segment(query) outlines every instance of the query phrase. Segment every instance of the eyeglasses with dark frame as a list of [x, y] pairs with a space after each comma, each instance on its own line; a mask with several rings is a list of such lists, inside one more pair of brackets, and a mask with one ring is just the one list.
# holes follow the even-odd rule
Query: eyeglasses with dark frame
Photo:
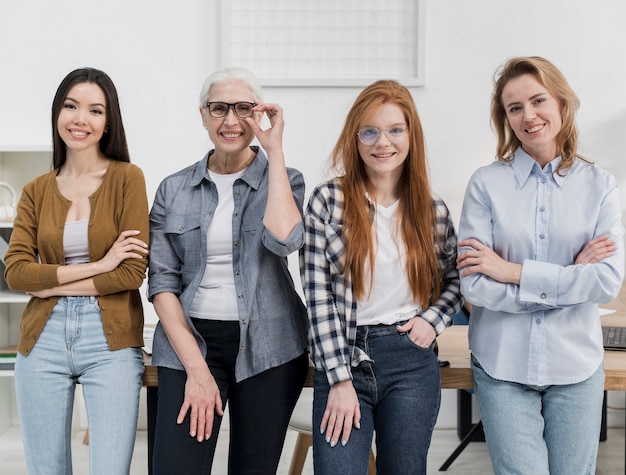
[[202, 107], [208, 110], [210, 116], [214, 118], [222, 118], [226, 117], [230, 109], [232, 108], [236, 116], [243, 119], [253, 116], [253, 109], [258, 104], [250, 102], [238, 102], [234, 103], [218, 102], [206, 102]]
[[384, 133], [388, 140], [393, 143], [399, 143], [404, 139], [407, 132], [407, 127], [394, 126], [387, 130], [382, 130], [375, 127], [364, 127], [357, 132], [357, 136], [360, 142], [369, 146], [374, 145], [379, 139], [381, 134]]

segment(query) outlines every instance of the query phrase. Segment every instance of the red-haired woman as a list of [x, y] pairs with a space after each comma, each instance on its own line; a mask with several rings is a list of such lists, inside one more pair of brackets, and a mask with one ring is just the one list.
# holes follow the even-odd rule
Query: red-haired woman
[[310, 352], [316, 369], [314, 378], [313, 443], [315, 473], [366, 474], [373, 433], [376, 432], [377, 466], [379, 473], [426, 473], [426, 458], [440, 403], [440, 385], [435, 338], [448, 327], [461, 305], [458, 273], [456, 269], [456, 237], [447, 207], [432, 195], [428, 177], [423, 134], [416, 107], [409, 91], [396, 81], [377, 81], [362, 91], [351, 108], [331, 159], [338, 176], [320, 185], [313, 191], [305, 216], [305, 245], [302, 257], [302, 271], [310, 324]]

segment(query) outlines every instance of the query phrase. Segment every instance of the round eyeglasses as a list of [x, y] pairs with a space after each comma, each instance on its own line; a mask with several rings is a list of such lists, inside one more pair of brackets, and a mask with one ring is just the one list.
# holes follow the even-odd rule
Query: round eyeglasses
[[253, 116], [254, 108], [257, 104], [250, 102], [238, 102], [234, 103], [218, 102], [207, 102], [202, 106], [208, 110], [210, 116], [214, 118], [223, 118], [227, 116], [230, 109], [232, 108], [236, 116], [243, 119]]
[[384, 131], [374, 127], [366, 127], [361, 129], [357, 132], [357, 136], [360, 142], [367, 146], [373, 145], [378, 141], [382, 133], [384, 133], [388, 140], [393, 143], [398, 143], [404, 140], [407, 130], [406, 128], [396, 126]]

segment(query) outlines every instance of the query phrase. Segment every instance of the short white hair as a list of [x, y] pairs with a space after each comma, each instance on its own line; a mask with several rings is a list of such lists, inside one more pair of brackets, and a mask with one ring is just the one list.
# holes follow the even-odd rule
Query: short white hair
[[232, 81], [240, 81], [247, 85], [253, 93], [255, 100], [262, 101], [262, 88], [260, 83], [256, 76], [250, 71], [248, 69], [240, 67], [225, 67], [214, 72], [207, 77], [201, 89], [199, 97], [199, 106], [201, 109], [208, 100], [209, 91], [212, 85]]

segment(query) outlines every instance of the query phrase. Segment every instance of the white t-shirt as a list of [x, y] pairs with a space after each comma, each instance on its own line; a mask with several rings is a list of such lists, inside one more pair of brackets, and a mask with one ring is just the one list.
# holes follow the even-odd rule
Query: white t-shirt
[[[371, 293], [357, 303], [357, 325], [393, 324], [412, 317], [421, 309], [414, 299], [409, 285], [406, 273], [406, 246], [400, 234], [397, 216], [399, 205], [399, 200], [386, 208], [375, 202], [376, 211], [373, 225], [373, 231], [376, 235], [373, 283], [371, 287]], [[365, 267], [366, 290], [369, 289], [369, 266]]]
[[245, 169], [236, 173], [222, 175], [208, 171], [217, 188], [218, 194], [218, 202], [214, 215], [207, 232], [207, 255], [206, 268], [200, 285], [195, 295], [189, 311], [190, 317], [203, 319], [235, 321], [239, 319], [233, 269], [232, 246], [232, 223], [234, 208], [233, 188], [234, 182], [243, 175]]

